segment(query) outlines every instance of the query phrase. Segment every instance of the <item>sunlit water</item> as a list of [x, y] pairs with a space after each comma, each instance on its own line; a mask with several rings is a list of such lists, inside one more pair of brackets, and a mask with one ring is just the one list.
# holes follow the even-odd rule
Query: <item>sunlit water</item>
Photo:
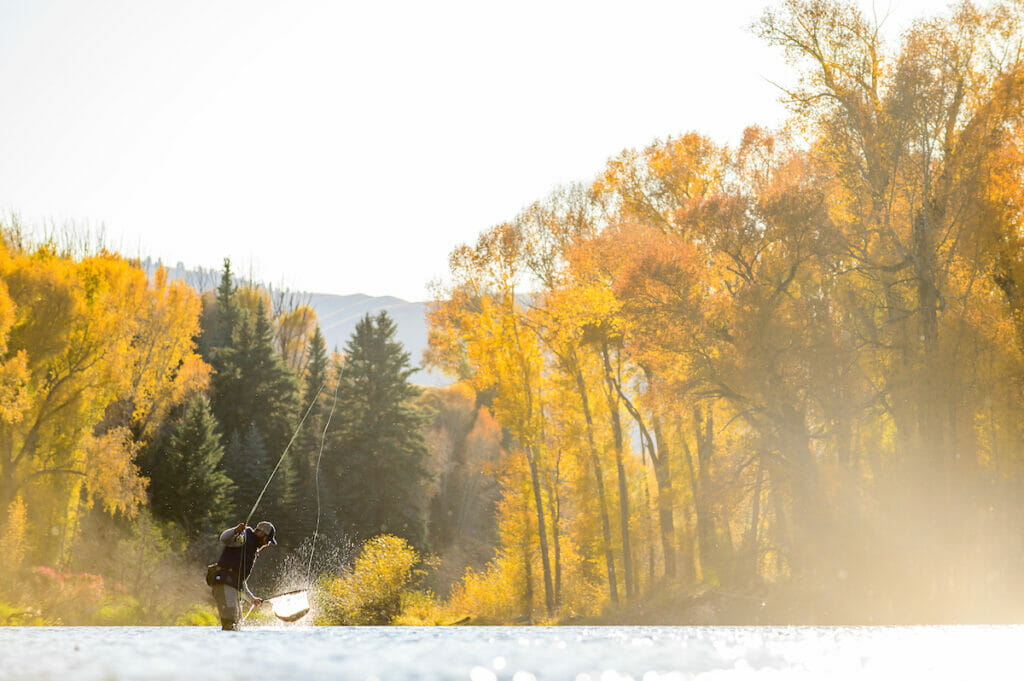
[[387, 681], [407, 679], [500, 681], [662, 681], [688, 679], [1024, 679], [1024, 626], [775, 628], [753, 627], [393, 627], [386, 628], [310, 627], [292, 625], [225, 632], [213, 627], [0, 627], [0, 679], [69, 681], [156, 680], [195, 681], [322, 679], [353, 681]]

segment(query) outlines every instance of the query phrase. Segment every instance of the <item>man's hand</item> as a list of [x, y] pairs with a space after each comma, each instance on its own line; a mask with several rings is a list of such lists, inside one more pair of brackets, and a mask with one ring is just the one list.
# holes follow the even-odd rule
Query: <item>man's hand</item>
[[254, 606], [258, 606], [262, 604], [264, 602], [263, 599], [257, 597], [253, 597], [252, 602]]
[[234, 531], [236, 535], [237, 534], [244, 532], [247, 523], [243, 522], [237, 525]]

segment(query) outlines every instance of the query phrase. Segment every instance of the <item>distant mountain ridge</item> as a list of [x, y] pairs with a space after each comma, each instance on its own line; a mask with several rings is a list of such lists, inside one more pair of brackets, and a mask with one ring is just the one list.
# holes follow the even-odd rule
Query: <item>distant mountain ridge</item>
[[[329, 351], [342, 350], [349, 339], [360, 319], [367, 315], [375, 315], [384, 310], [394, 321], [397, 328], [397, 337], [410, 355], [413, 365], [421, 368], [409, 379], [415, 384], [435, 386], [449, 385], [452, 381], [442, 373], [422, 368], [423, 351], [427, 348], [426, 302], [411, 302], [392, 296], [371, 296], [364, 294], [341, 295], [321, 293], [288, 292], [298, 300], [310, 306], [315, 311]], [[182, 262], [174, 266], [163, 265], [170, 280], [182, 280], [201, 292], [218, 287], [221, 275], [219, 271], [200, 268], [187, 268]], [[162, 263], [148, 258], [140, 264], [150, 277]], [[249, 283], [246, 279], [236, 276], [236, 283]], [[253, 282], [266, 288], [272, 288], [258, 282]]]
[[410, 302], [391, 296], [376, 297], [363, 294], [337, 295], [333, 294], [311, 293], [309, 297], [309, 305], [316, 311], [322, 332], [330, 349], [342, 349], [353, 332], [358, 321], [367, 315], [375, 315], [385, 310], [397, 326], [397, 337], [410, 354], [413, 364], [422, 368], [410, 378], [414, 383], [437, 386], [450, 384], [451, 380], [439, 372], [422, 369], [423, 352], [427, 347], [426, 304], [422, 302]]

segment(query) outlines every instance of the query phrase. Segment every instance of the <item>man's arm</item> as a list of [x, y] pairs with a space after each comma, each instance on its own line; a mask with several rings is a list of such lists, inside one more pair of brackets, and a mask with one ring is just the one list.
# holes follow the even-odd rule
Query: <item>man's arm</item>
[[246, 523], [242, 522], [234, 528], [230, 528], [221, 533], [219, 540], [224, 546], [241, 546], [244, 544]]
[[257, 597], [252, 593], [247, 584], [243, 584], [244, 594], [247, 596], [249, 601], [255, 606], [260, 605], [264, 600], [258, 597]]

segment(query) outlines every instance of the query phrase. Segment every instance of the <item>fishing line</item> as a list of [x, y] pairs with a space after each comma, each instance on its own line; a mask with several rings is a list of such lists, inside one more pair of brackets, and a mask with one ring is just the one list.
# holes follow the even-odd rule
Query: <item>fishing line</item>
[[289, 442], [267, 480], [262, 490], [256, 500], [245, 521], [247, 526], [269, 485], [299, 433], [303, 424], [311, 412], [320, 394], [326, 385], [326, 380], [318, 389], [304, 415], [296, 427]]
[[[308, 584], [310, 576], [316, 541], [318, 535], [321, 516], [321, 499], [319, 483], [320, 466], [325, 445], [327, 431], [336, 409], [338, 394], [341, 383], [341, 373], [340, 371], [330, 412], [321, 435], [321, 441], [316, 464], [314, 485], [316, 489], [317, 509], [317, 519], [312, 540], [306, 578]], [[289, 442], [282, 453], [248, 515], [245, 522], [249, 523], [270, 484], [316, 403], [327, 384], [327, 379], [320, 386], [313, 397], [302, 418], [297, 425]], [[246, 613], [242, 620], [244, 622], [255, 607], [254, 603]], [[308, 601], [305, 609], [302, 614], [308, 611]], [[292, 621], [286, 617], [286, 621]]]
[[321, 505], [319, 479], [320, 465], [325, 445], [326, 434], [335, 410], [338, 394], [342, 381], [341, 371], [339, 371], [332, 407], [326, 422], [322, 433], [320, 446], [315, 469], [314, 484], [316, 491], [317, 518], [314, 532], [311, 544], [309, 560], [307, 567], [306, 582], [309, 584], [314, 553], [321, 517]]

